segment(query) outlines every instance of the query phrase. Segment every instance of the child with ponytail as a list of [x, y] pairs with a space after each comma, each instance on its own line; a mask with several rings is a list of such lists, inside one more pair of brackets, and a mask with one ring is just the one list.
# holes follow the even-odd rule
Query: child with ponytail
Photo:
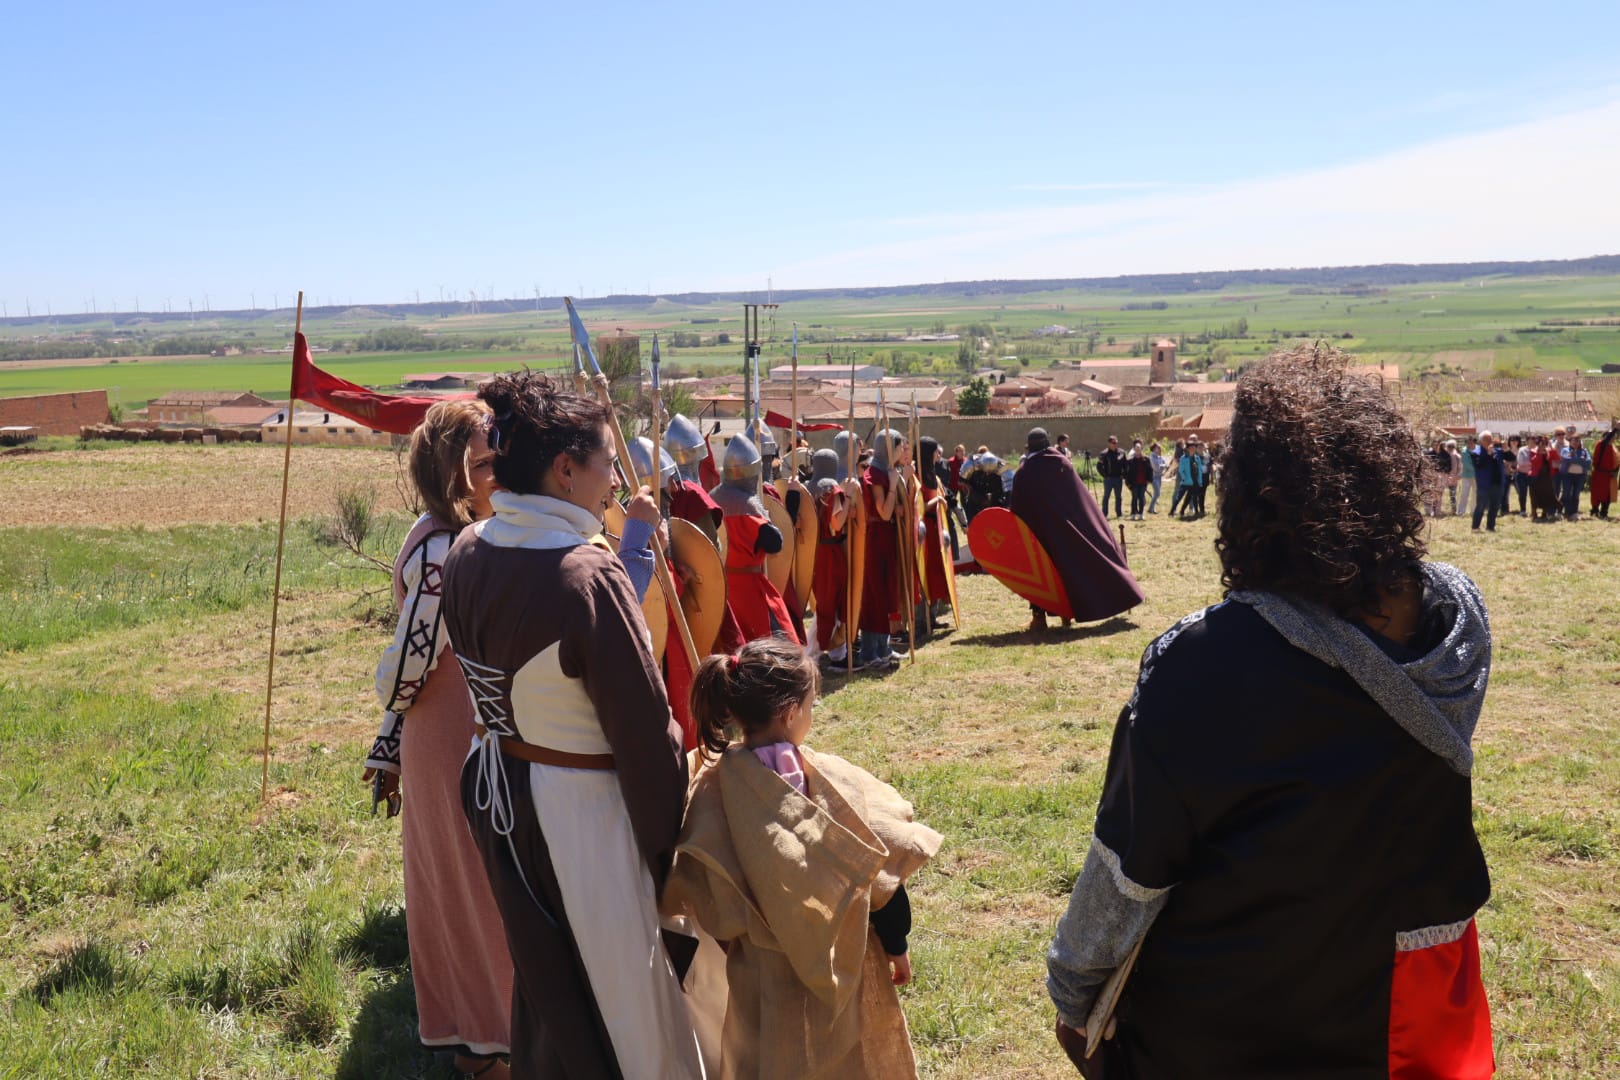
[[774, 636], [749, 642], [735, 655], [706, 657], [692, 682], [692, 710], [707, 766], [695, 778], [663, 903], [666, 914], [686, 914], [725, 948], [729, 997], [722, 1029], [722, 1078], [869, 1078], [900, 1080], [917, 1074], [896, 987], [911, 980], [907, 939], [911, 918], [904, 880], [934, 856], [941, 836], [913, 820], [912, 808], [893, 788], [841, 758], [804, 747], [819, 682], [818, 669], [799, 645]]

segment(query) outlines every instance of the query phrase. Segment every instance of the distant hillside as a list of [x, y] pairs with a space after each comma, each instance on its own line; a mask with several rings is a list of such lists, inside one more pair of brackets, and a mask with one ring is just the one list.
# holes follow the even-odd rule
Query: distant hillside
[[[1286, 286], [1337, 290], [1467, 280], [1493, 276], [1552, 276], [1581, 277], [1620, 275], [1620, 254], [1577, 259], [1418, 264], [1400, 263], [1342, 267], [1282, 268], [1081, 278], [967, 281], [878, 287], [853, 287], [772, 291], [773, 301], [859, 299], [911, 296], [953, 296], [1014, 295], [1065, 290], [1101, 290], [1149, 295], [1206, 292], [1261, 286]], [[620, 309], [671, 304], [703, 305], [720, 302], [762, 302], [767, 298], [764, 290], [616, 295], [575, 300], [580, 309], [611, 307]], [[475, 310], [470, 302], [304, 307], [309, 318], [363, 315], [391, 317], [461, 315]], [[561, 309], [562, 297], [478, 300], [476, 312], [491, 314]], [[99, 313], [3, 318], [0, 325], [19, 326], [52, 324], [58, 327], [104, 322], [110, 315]], [[189, 312], [144, 313], [111, 315], [115, 325], [194, 322], [195, 316]], [[263, 310], [208, 311], [208, 320], [259, 319], [267, 313]]]

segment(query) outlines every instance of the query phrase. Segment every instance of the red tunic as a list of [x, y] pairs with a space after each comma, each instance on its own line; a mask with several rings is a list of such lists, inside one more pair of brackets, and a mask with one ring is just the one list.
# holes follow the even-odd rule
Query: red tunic
[[795, 631], [793, 619], [785, 601], [765, 572], [765, 553], [755, 551], [761, 529], [769, 523], [765, 518], [753, 515], [735, 515], [724, 518], [728, 539], [726, 566], [728, 607], [735, 617], [744, 641], [780, 634], [802, 645], [803, 641]]
[[[818, 647], [825, 652], [830, 648], [836, 625], [848, 622], [848, 573], [847, 526], [834, 533], [830, 523], [834, 510], [846, 502], [845, 493], [835, 489], [817, 500], [818, 523], [820, 527], [812, 585], [816, 608], [815, 628]], [[851, 636], [846, 627], [846, 639]]]
[[720, 484], [720, 474], [714, 459], [713, 451], [707, 435], [704, 439], [706, 455], [699, 463], [699, 479], [705, 490], [711, 490]]
[[[678, 635], [672, 635], [665, 650], [664, 671], [667, 692], [672, 712], [682, 729], [685, 749], [689, 751], [696, 746], [696, 726], [690, 711], [690, 689], [693, 673]], [[683, 480], [671, 497], [670, 514], [704, 528], [718, 529], [723, 519], [723, 513], [707, 491], [697, 484]], [[728, 608], [715, 644], [734, 650], [744, 641]], [[670, 569], [678, 592], [684, 594], [685, 585], [675, 564], [671, 562]], [[674, 611], [671, 605], [670, 622], [674, 627]]]
[[[663, 662], [663, 673], [671, 712], [682, 729], [683, 749], [689, 751], [697, 747], [697, 728], [690, 709], [690, 688], [694, 673], [688, 661], [684, 645], [675, 629], [675, 605], [666, 601], [671, 632], [667, 640]], [[676, 565], [671, 560], [669, 570], [678, 594], [684, 594], [686, 585]]]
[[[802, 641], [808, 640], [804, 626], [804, 599], [797, 596], [791, 577], [785, 589], [780, 590], [791, 614], [798, 638]], [[787, 509], [787, 501], [774, 484], [765, 481], [762, 485], [762, 492], [775, 499]], [[795, 544], [795, 538], [791, 534], [784, 537], [784, 544], [791, 547]]]
[[719, 529], [724, 513], [707, 491], [695, 483], [683, 480], [671, 497], [670, 508], [671, 515], [710, 529]]
[[1600, 442], [1592, 455], [1592, 477], [1590, 493], [1591, 502], [1594, 507], [1615, 502], [1617, 497], [1617, 472], [1620, 472], [1620, 449], [1617, 449], [1616, 440], [1611, 439], [1606, 443]]
[[866, 528], [862, 599], [859, 628], [863, 632], [888, 635], [900, 618], [901, 572], [898, 551], [898, 525], [901, 509], [897, 500], [893, 519], [884, 522], [877, 509], [889, 493], [890, 477], [886, 470], [870, 467], [861, 476], [862, 495], [866, 516]]

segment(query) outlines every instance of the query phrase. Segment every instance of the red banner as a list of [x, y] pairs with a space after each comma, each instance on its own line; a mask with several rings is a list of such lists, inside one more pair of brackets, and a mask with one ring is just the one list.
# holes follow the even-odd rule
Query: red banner
[[409, 434], [420, 424], [428, 409], [439, 401], [472, 398], [472, 394], [437, 396], [389, 395], [369, 390], [328, 373], [313, 364], [306, 337], [301, 332], [296, 335], [294, 347], [292, 395], [295, 399], [345, 417], [375, 430], [397, 434]]
[[[771, 410], [766, 410], [765, 419], [768, 426], [781, 429], [790, 429], [794, 426], [789, 417]], [[842, 431], [844, 426], [837, 423], [814, 423], [802, 422], [797, 425], [798, 430], [802, 432], [827, 431]]]

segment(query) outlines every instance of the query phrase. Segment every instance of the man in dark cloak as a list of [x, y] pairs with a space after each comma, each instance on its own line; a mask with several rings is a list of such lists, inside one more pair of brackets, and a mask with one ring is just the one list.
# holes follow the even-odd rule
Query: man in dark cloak
[[[1084, 622], [1106, 619], [1142, 603], [1143, 594], [1118, 547], [1105, 517], [1068, 459], [1051, 446], [1046, 430], [1034, 427], [1027, 436], [1028, 451], [1017, 472], [1011, 500], [1011, 511], [1025, 523], [1057, 568], [1076, 620]], [[1045, 629], [1047, 612], [1032, 604], [1032, 629]]]

